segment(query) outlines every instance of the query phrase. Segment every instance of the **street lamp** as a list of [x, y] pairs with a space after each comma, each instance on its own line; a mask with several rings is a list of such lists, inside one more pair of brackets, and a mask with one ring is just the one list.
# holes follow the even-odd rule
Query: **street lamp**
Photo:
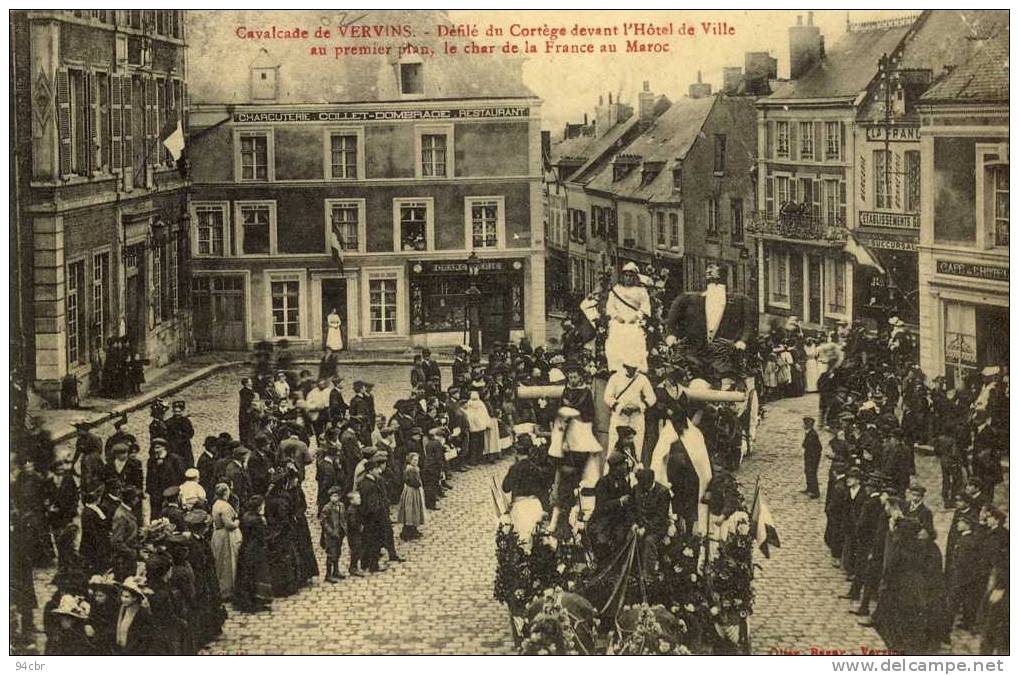
[[481, 263], [476, 253], [472, 251], [466, 262], [468, 277], [470, 285], [466, 291], [467, 329], [468, 333], [468, 343], [473, 353], [480, 354], [481, 345], [480, 307], [482, 294], [477, 285], [477, 281], [480, 274]]

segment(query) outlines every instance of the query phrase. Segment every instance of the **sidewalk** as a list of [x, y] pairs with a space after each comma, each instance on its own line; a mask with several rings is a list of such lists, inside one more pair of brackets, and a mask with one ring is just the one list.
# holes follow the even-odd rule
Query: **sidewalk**
[[[39, 398], [29, 409], [29, 414], [41, 420], [43, 428], [49, 431], [54, 442], [62, 443], [75, 435], [74, 422], [86, 421], [96, 425], [104, 423], [120, 415], [146, 407], [157, 398], [168, 398], [178, 391], [221, 370], [254, 362], [252, 352], [217, 351], [197, 354], [161, 367], [146, 368], [145, 374], [146, 382], [142, 385], [141, 393], [126, 398], [114, 399], [99, 397], [83, 397], [79, 408], [67, 410], [41, 407], [43, 401]], [[337, 355], [340, 365], [410, 365], [415, 355], [421, 352], [417, 349], [381, 350], [345, 351]], [[293, 351], [294, 365], [300, 367], [317, 366], [321, 359], [321, 351]], [[452, 350], [442, 351], [435, 349], [432, 355], [440, 365], [450, 365], [452, 361]]]

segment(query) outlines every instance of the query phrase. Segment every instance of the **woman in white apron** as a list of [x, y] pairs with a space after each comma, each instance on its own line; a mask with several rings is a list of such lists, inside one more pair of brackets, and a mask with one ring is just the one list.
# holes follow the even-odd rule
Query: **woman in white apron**
[[331, 353], [343, 350], [342, 327], [342, 322], [337, 310], [333, 307], [327, 317], [327, 331], [325, 343], [326, 350], [324, 355], [327, 356]]

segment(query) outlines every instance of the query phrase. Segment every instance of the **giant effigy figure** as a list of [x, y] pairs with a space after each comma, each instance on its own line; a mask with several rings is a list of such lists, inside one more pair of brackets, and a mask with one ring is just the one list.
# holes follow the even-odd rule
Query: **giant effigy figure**
[[607, 368], [610, 373], [621, 371], [625, 363], [633, 363], [639, 372], [647, 372], [647, 348], [645, 328], [646, 320], [651, 313], [651, 301], [648, 292], [640, 282], [639, 269], [635, 263], [629, 262], [622, 269], [619, 282], [610, 289], [605, 304], [605, 311], [608, 321], [608, 330], [605, 346]]

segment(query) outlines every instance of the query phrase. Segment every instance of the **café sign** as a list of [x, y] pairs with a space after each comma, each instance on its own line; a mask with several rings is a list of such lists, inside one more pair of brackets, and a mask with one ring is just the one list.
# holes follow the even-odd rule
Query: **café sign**
[[936, 260], [936, 270], [940, 274], [995, 281], [1009, 282], [1009, 268], [1000, 266], [958, 262], [945, 260]]
[[530, 114], [529, 107], [513, 106], [505, 107], [435, 109], [395, 109], [328, 110], [276, 111], [252, 112], [234, 112], [232, 119], [234, 123], [247, 123], [260, 124], [271, 123], [397, 121], [404, 120], [442, 120], [508, 118], [527, 118]]
[[[469, 274], [469, 264], [463, 260], [455, 260], [453, 261], [422, 261], [414, 262], [411, 266], [412, 272], [416, 274], [440, 274], [463, 275]], [[493, 274], [515, 272], [523, 269], [524, 264], [522, 259], [483, 259], [476, 262], [480, 274]]]

